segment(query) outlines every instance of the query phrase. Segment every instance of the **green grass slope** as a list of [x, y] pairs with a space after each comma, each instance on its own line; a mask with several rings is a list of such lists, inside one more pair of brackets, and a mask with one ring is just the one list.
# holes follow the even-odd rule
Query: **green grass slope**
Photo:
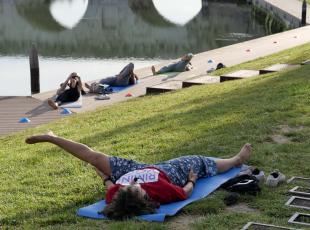
[[[175, 229], [175, 220], [182, 215], [189, 215], [194, 222], [187, 227], [193, 229], [240, 229], [247, 221], [257, 221], [282, 225], [286, 225], [288, 218], [297, 210], [283, 206], [288, 198], [287, 192], [293, 185], [284, 185], [273, 189], [262, 186], [262, 192], [258, 197], [242, 196], [240, 200], [256, 211], [235, 213], [227, 210], [223, 202], [224, 192], [220, 191], [187, 207], [176, 217], [169, 218], [164, 224], [129, 221], [121, 222], [91, 220], [75, 216], [77, 209], [101, 199], [105, 192], [102, 183], [90, 166], [78, 160], [61, 150], [49, 144], [25, 145], [24, 140], [26, 136], [51, 130], [57, 134], [84, 143], [97, 150], [110, 154], [150, 163], [161, 161], [187, 154], [200, 154], [210, 156], [227, 157], [236, 153], [244, 143], [249, 142], [254, 145], [254, 152], [249, 164], [256, 166], [268, 173], [276, 168], [285, 173], [287, 177], [295, 175], [310, 176], [310, 86], [309, 82], [310, 66], [303, 66], [296, 70], [266, 75], [246, 80], [236, 81], [213, 85], [192, 87], [178, 92], [155, 96], [147, 96], [101, 109], [94, 112], [71, 116], [56, 122], [0, 139], [0, 228], [42, 229], [103, 229]], [[282, 144], [274, 142], [273, 137], [280, 137], [287, 142]]]

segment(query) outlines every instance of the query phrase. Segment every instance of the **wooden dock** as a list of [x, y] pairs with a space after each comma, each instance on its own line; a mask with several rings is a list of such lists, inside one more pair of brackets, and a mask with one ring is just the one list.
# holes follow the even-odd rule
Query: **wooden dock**
[[[4, 135], [8, 135], [18, 131], [33, 127], [50, 122], [57, 119], [61, 118], [62, 116], [59, 111], [51, 110], [48, 105], [37, 99], [30, 97], [0, 97], [0, 136]], [[28, 123], [21, 123], [19, 122], [21, 118], [27, 118], [31, 121]]]
[[[111, 105], [118, 102], [124, 101], [146, 94], [146, 88], [171, 81], [178, 81], [183, 82], [196, 77], [206, 75], [206, 71], [211, 68], [215, 68], [218, 62], [222, 62], [227, 66], [231, 66], [255, 59], [310, 42], [310, 25], [300, 28], [264, 37], [209, 51], [198, 54], [196, 54], [192, 61], [194, 69], [190, 71], [167, 77], [157, 76], [153, 76], [150, 68], [139, 69], [136, 72], [140, 79], [138, 84], [118, 93], [111, 94], [111, 100], [94, 100], [95, 95], [87, 95], [83, 97], [83, 104], [82, 108], [70, 109], [76, 113], [80, 113], [94, 110], [99, 107]], [[31, 97], [0, 97], [0, 136], [7, 135], [28, 128], [53, 121], [62, 117], [59, 110], [56, 111], [49, 108], [46, 102], [47, 99], [54, 95], [55, 91], [38, 94], [35, 94]], [[19, 118], [26, 117], [30, 118], [30, 123], [19, 123]], [[163, 63], [155, 67], [157, 69], [169, 63]], [[126, 97], [126, 93], [132, 93], [132, 97]], [[212, 64], [207, 63], [210, 59], [214, 60]], [[251, 48], [251, 52], [246, 51]], [[273, 41], [277, 41], [276, 45]]]

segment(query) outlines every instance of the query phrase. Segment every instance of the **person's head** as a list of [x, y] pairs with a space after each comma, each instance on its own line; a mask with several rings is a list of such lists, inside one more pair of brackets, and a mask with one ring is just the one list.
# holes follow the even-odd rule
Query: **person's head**
[[70, 80], [68, 84], [69, 84], [69, 87], [75, 88], [75, 86], [79, 86], [77, 87], [82, 90], [82, 85], [80, 76], [75, 72], [73, 72], [72, 74], [71, 72], [70, 79]]
[[184, 55], [182, 59], [186, 61], [189, 61], [195, 56], [191, 53], [187, 53], [189, 54]]
[[129, 85], [131, 85], [136, 84], [138, 80], [138, 76], [134, 73], [132, 72], [130, 75], [129, 81]]
[[151, 200], [145, 191], [141, 187], [139, 184], [136, 183], [129, 185], [120, 188], [114, 196], [110, 204], [107, 205], [102, 212], [106, 216], [111, 219], [120, 220], [126, 219], [145, 214], [155, 213], [155, 209], [159, 206], [159, 204]]

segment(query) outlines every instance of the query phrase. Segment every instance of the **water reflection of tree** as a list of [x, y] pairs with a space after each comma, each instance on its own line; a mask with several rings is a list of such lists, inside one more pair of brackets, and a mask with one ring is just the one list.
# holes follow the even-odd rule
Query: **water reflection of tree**
[[[248, 7], [242, 7], [232, 2], [225, 2], [214, 0], [203, 1], [202, 11], [193, 19], [183, 27], [175, 25], [164, 20], [157, 12], [151, 0], [111, 0], [107, 1], [97, 0], [91, 0], [86, 18], [92, 18], [83, 21], [72, 30], [67, 30], [57, 34], [57, 29], [63, 30], [57, 23], [55, 30], [47, 29], [47, 25], [55, 23], [49, 11], [49, 5], [53, 0], [14, 0], [21, 16], [16, 15], [15, 9], [11, 14], [17, 20], [10, 20], [3, 28], [3, 34], [0, 27], [0, 35], [4, 34], [2, 42], [0, 38], [0, 55], [4, 53], [19, 53], [28, 50], [30, 42], [36, 42], [41, 55], [56, 57], [62, 56], [85, 57], [99, 57], [104, 58], [118, 57], [122, 58], [131, 57], [160, 57], [169, 58], [178, 56], [190, 51], [195, 53], [230, 44], [242, 40], [242, 38], [228, 37], [230, 33], [236, 32], [243, 33], [263, 33], [262, 29], [253, 27], [250, 20], [251, 12]], [[24, 24], [25, 17], [29, 21], [33, 20], [32, 25], [27, 25], [21, 28], [20, 32], [6, 33], [7, 28], [14, 28]], [[45, 29], [38, 29], [37, 23], [42, 23], [40, 27]]]
[[148, 23], [155, 26], [162, 27], [169, 27], [174, 26], [174, 25], [163, 18], [156, 10], [152, 0], [128, 0], [128, 4], [130, 8], [133, 12], [147, 23]]
[[21, 16], [30, 23], [33, 27], [41, 29], [48, 31], [57, 32], [64, 30], [64, 28], [56, 22], [55, 21], [50, 13], [49, 8], [51, 0], [15, 0], [15, 3], [18, 14]]

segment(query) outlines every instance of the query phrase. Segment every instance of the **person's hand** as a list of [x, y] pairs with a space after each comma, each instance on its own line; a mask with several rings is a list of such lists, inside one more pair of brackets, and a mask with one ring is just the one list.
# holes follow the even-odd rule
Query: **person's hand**
[[188, 180], [191, 181], [196, 182], [197, 178], [198, 178], [198, 174], [194, 173], [194, 172], [192, 168], [191, 169], [188, 176]]

